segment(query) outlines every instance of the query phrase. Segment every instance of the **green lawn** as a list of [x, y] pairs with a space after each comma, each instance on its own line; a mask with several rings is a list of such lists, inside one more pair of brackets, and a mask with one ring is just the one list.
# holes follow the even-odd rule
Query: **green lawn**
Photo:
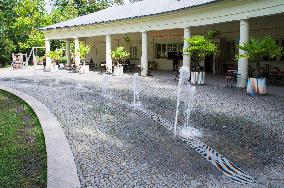
[[44, 136], [39, 122], [33, 110], [22, 100], [15, 96], [4, 91], [0, 90], [0, 188], [9, 188], [46, 187], [47, 171], [47, 159], [44, 141]]

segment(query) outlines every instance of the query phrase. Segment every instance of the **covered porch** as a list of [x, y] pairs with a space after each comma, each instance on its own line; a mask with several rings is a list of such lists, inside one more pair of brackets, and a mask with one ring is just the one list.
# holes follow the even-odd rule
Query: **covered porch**
[[[67, 58], [67, 64], [71, 64], [70, 49], [70, 41], [74, 40], [75, 46], [75, 50], [79, 50], [79, 44], [81, 40], [86, 44], [91, 46], [91, 50], [87, 57], [87, 61], [92, 58], [97, 67], [102, 63], [106, 63], [106, 71], [112, 74], [112, 60], [111, 53], [117, 46], [123, 46], [130, 54], [129, 59], [132, 64], [141, 67], [141, 76], [147, 76], [149, 68], [161, 70], [173, 70], [173, 55], [178, 53], [179, 66], [188, 66], [190, 69], [190, 59], [189, 55], [182, 53], [184, 48], [189, 44], [184, 43], [184, 38], [188, 38], [194, 35], [207, 35], [210, 30], [214, 30], [218, 33], [212, 40], [219, 48], [219, 54], [206, 57], [204, 66], [205, 72], [221, 75], [225, 74], [228, 70], [235, 69], [240, 76], [238, 78], [238, 87], [245, 87], [249, 71], [253, 70], [254, 66], [248, 64], [248, 58], [235, 59], [236, 55], [244, 53], [236, 48], [236, 44], [242, 44], [248, 41], [250, 37], [262, 37], [270, 34], [277, 42], [280, 46], [284, 46], [284, 16], [278, 8], [271, 7], [271, 4], [262, 4], [261, 7], [267, 7], [270, 11], [264, 11], [264, 9], [255, 9], [259, 5], [252, 2], [245, 6], [237, 2], [235, 7], [227, 7], [220, 3], [216, 3], [229, 15], [225, 16], [209, 7], [199, 7], [204, 11], [203, 15], [193, 8], [191, 12], [187, 10], [162, 16], [153, 16], [145, 18], [125, 20], [96, 25], [84, 26], [75, 26], [65, 31], [65, 28], [53, 30], [46, 30], [46, 51], [50, 51], [50, 39], [66, 40]], [[263, 59], [262, 66], [270, 71], [284, 72], [283, 57], [277, 57], [274, 61], [272, 65]], [[76, 65], [80, 65], [80, 59], [79, 54], [75, 54], [74, 61]], [[256, 11], [252, 17], [250, 10]], [[247, 10], [245, 12], [239, 13], [241, 9]], [[212, 18], [206, 17], [211, 14]], [[149, 66], [149, 64], [154, 64], [154, 66]]]

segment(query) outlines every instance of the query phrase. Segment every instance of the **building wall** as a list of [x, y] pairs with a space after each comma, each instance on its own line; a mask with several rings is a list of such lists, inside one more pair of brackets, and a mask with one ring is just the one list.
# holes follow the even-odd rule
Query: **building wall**
[[[183, 29], [171, 29], [173, 30], [152, 31], [148, 32], [148, 61], [156, 61], [158, 65], [158, 69], [165, 70], [173, 70], [172, 60], [164, 59], [155, 59], [155, 43], [183, 43]], [[256, 38], [265, 36], [270, 35], [277, 40], [281, 41], [284, 40], [284, 14], [278, 14], [280, 15], [269, 16], [251, 19], [250, 20], [250, 37], [256, 37]], [[192, 34], [195, 35], [195, 34], [206, 35], [208, 31], [213, 29], [221, 32], [216, 38], [223, 42], [230, 41], [234, 41], [238, 44], [239, 36], [239, 21], [234, 21], [220, 24], [208, 25], [200, 27], [195, 27], [191, 28]], [[114, 49], [120, 45], [125, 47], [126, 51], [130, 52], [130, 45], [134, 45], [137, 46], [138, 54], [136, 60], [131, 60], [132, 63], [140, 64], [141, 50], [141, 33], [127, 33], [129, 34], [112, 35], [112, 49]], [[86, 38], [86, 43], [91, 45], [91, 52], [87, 57], [87, 61], [92, 57], [95, 62], [97, 63], [105, 61], [105, 36], [100, 36], [98, 37], [94, 37]], [[271, 67], [278, 67], [284, 72], [284, 62], [275, 61], [271, 63]], [[226, 62], [221, 58], [218, 59], [224, 64], [234, 64], [233, 60]], [[130, 37], [131, 42], [128, 44], [122, 39], [126, 36]], [[268, 62], [262, 62], [263, 65]]]

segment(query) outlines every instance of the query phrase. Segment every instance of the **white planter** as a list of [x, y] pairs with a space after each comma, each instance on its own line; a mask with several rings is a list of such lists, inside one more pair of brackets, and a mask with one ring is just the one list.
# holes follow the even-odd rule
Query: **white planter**
[[123, 75], [124, 71], [123, 73], [123, 66], [119, 66], [120, 71], [120, 75]]
[[64, 69], [64, 64], [62, 63], [60, 64], [59, 65], [59, 69]]
[[81, 75], [82, 74], [87, 73], [89, 73], [89, 65], [83, 65], [80, 70]]
[[53, 65], [52, 64], [47, 67], [47, 71], [52, 72], [53, 72]]
[[247, 93], [250, 93], [248, 94], [252, 93], [252, 89], [251, 82], [250, 78], [248, 78], [247, 85]]
[[123, 66], [114, 66], [114, 73], [113, 74], [117, 76], [119, 75], [123, 75]]
[[46, 71], [51, 72], [58, 72], [59, 71], [58, 66], [59, 65], [51, 64], [50, 66], [46, 66]]
[[55, 64], [54, 66], [53, 64], [53, 70], [54, 72], [58, 72], [59, 71], [58, 67], [59, 66]]
[[266, 79], [264, 78], [260, 79], [258, 79], [258, 90], [259, 94], [266, 94], [267, 92], [267, 90]]
[[198, 76], [198, 72], [191, 72], [191, 83], [193, 84], [197, 84]]
[[191, 83], [194, 84], [203, 84], [205, 83], [204, 79], [205, 81], [205, 72], [191, 72]]
[[266, 94], [267, 92], [266, 79], [264, 78], [250, 78], [248, 79], [247, 88], [247, 93], [253, 93], [251, 92], [262, 94]]
[[47, 66], [47, 71], [51, 72], [55, 72], [54, 67], [54, 65], [52, 63], [48, 68]]
[[205, 82], [205, 72], [199, 72], [198, 79], [198, 84], [203, 85]]

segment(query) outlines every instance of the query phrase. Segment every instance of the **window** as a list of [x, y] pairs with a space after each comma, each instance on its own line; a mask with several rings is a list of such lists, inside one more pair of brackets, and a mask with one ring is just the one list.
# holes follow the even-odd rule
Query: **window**
[[137, 46], [130, 46], [130, 59], [135, 59], [133, 60], [138, 59], [137, 48]]
[[155, 46], [155, 55], [156, 59], [163, 59], [168, 58], [168, 52], [178, 52], [176, 53], [182, 52], [183, 48], [183, 44], [181, 43], [176, 43], [162, 44], [156, 43]]

